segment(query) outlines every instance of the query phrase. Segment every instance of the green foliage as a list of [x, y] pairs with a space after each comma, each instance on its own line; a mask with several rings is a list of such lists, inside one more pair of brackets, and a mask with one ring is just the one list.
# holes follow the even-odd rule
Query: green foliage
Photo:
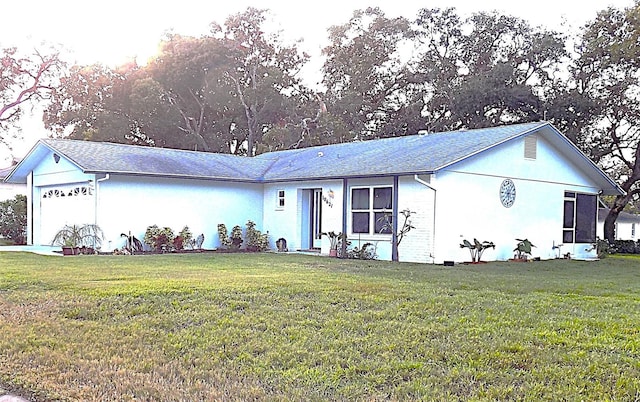
[[515, 239], [517, 240], [517, 244], [513, 251], [517, 252], [516, 253], [516, 258], [521, 259], [527, 259], [527, 256], [530, 256], [532, 251], [532, 247], [537, 247], [531, 243], [528, 239]]
[[460, 243], [460, 248], [468, 248], [470, 252], [472, 262], [480, 262], [483, 254], [486, 249], [491, 248], [495, 249], [495, 245], [493, 242], [485, 241], [481, 242], [474, 238], [472, 243], [465, 239], [461, 245]]
[[269, 241], [267, 233], [263, 234], [258, 230], [256, 229], [256, 225], [254, 221], [249, 220], [246, 225], [246, 249], [249, 251], [263, 252], [269, 249]]
[[180, 232], [177, 237], [180, 237], [184, 248], [194, 249], [195, 247], [195, 240], [193, 239], [193, 235], [191, 231], [188, 226], [184, 226], [184, 227]]
[[230, 237], [231, 248], [236, 250], [240, 249], [241, 246], [243, 242], [242, 229], [239, 225], [237, 225], [232, 228], [232, 231]]
[[94, 224], [84, 224], [82, 225], [66, 225], [57, 232], [54, 237], [51, 244], [55, 246], [78, 247], [91, 247], [95, 249], [100, 248], [104, 235], [100, 227]]
[[268, 400], [412, 400], [502, 400], [634, 400], [640, 387], [640, 368], [637, 364], [640, 278], [637, 274], [638, 257], [611, 257], [601, 262], [555, 260], [529, 264], [494, 262], [476, 266], [442, 268], [435, 265], [328, 259], [314, 256], [274, 254], [220, 254], [215, 257], [198, 253], [123, 258], [116, 257], [60, 259], [23, 253], [0, 253], [0, 333], [0, 347], [5, 363], [0, 366], [3, 388], [38, 394], [37, 400], [98, 400], [102, 399], [171, 401], [194, 400]]
[[0, 236], [11, 240], [16, 244], [26, 244], [27, 213], [27, 198], [23, 195], [16, 195], [14, 198], [0, 202]]
[[377, 248], [373, 243], [367, 242], [362, 245], [362, 248], [356, 247], [347, 249], [347, 258], [351, 259], [368, 260], [373, 260], [377, 258]]
[[336, 233], [335, 231], [330, 231], [328, 232], [323, 232], [322, 235], [328, 237], [330, 242], [330, 249], [337, 250], [340, 243], [346, 239], [346, 235], [341, 232]]
[[174, 249], [175, 245], [174, 246], [175, 235], [172, 229], [168, 227], [165, 227], [161, 229], [156, 225], [153, 225], [148, 227], [145, 233], [143, 241], [153, 250], [158, 252], [165, 251], [171, 251]]
[[218, 224], [218, 235], [220, 242], [221, 246], [226, 249], [230, 247], [232, 244], [231, 238], [229, 237], [227, 229], [225, 224]]

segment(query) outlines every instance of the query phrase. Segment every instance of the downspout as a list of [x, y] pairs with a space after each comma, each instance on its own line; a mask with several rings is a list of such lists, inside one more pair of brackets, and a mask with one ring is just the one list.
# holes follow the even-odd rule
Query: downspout
[[[110, 174], [106, 172], [105, 177], [99, 179], [97, 173], [94, 177], [95, 179], [95, 183], [94, 208], [94, 222], [97, 227], [98, 225], [98, 202], [99, 196], [98, 198], [99, 188], [99, 183], [106, 181], [110, 179]], [[94, 238], [94, 248], [95, 250], [96, 241]]]
[[343, 207], [342, 230], [343, 238], [341, 244], [341, 258], [345, 258], [346, 254], [347, 243], [346, 238], [347, 240], [347, 210], [348, 192], [348, 188], [347, 186], [348, 182], [348, 178], [343, 178], [343, 199], [342, 203]]
[[35, 195], [33, 183], [33, 171], [30, 171], [27, 177], [27, 187], [28, 191], [27, 204], [27, 234], [26, 243], [29, 245], [34, 245], [34, 201], [35, 203], [34, 195]]
[[397, 175], [393, 177], [393, 189], [392, 212], [392, 249], [392, 261], [399, 261], [397, 240], [398, 218], [398, 197], [399, 179]]
[[433, 198], [434, 202], [433, 209], [433, 217], [432, 240], [432, 249], [431, 253], [432, 263], [436, 264], [435, 263], [435, 242], [436, 238], [435, 234], [436, 230], [436, 209], [437, 193], [437, 189], [425, 181], [420, 179], [419, 175], [415, 174], [414, 176], [414, 180], [419, 183], [432, 190], [434, 195]]

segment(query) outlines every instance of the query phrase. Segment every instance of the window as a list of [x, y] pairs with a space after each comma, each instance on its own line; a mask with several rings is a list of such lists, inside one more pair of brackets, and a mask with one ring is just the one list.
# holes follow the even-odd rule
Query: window
[[353, 188], [351, 194], [352, 228], [352, 233], [367, 234], [372, 234], [376, 233], [391, 234], [392, 214], [392, 187], [367, 187], [365, 188]]
[[596, 241], [597, 198], [595, 195], [583, 194], [572, 192], [565, 192], [564, 205], [563, 228], [563, 243], [590, 243]]
[[276, 209], [284, 209], [285, 203], [285, 191], [283, 190], [278, 190], [277, 192]]

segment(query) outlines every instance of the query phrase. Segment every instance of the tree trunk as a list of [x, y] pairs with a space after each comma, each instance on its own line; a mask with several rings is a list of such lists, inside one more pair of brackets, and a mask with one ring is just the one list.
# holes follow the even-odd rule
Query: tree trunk
[[615, 199], [613, 204], [605, 220], [604, 227], [604, 236], [607, 241], [611, 244], [615, 241], [615, 223], [619, 215], [623, 210], [629, 201], [632, 193], [628, 192], [623, 195], [618, 195]]
[[618, 217], [620, 211], [618, 211], [612, 208], [609, 212], [605, 219], [604, 228], [604, 237], [611, 245], [615, 240], [615, 223]]

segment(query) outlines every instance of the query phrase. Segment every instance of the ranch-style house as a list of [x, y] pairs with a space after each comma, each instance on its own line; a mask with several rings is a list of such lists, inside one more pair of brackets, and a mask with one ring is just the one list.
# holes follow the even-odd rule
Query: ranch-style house
[[[568, 253], [574, 258], [594, 258], [599, 196], [622, 194], [622, 189], [549, 122], [538, 122], [472, 130], [433, 133], [270, 152], [253, 157], [61, 139], [41, 139], [5, 178], [8, 183], [26, 184], [28, 201], [28, 244], [49, 245], [55, 233], [65, 224], [97, 223], [105, 233], [102, 251], [110, 251], [123, 245], [122, 233], [131, 233], [142, 239], [147, 227], [154, 224], [178, 231], [187, 224], [194, 234], [204, 233], [204, 248], [218, 248], [217, 224], [223, 223], [229, 228], [252, 220], [260, 231], [268, 233], [273, 250], [277, 239], [286, 239], [289, 250], [313, 250], [329, 255], [330, 242], [323, 232], [344, 232], [354, 248], [370, 242], [380, 259], [428, 263], [469, 261], [469, 251], [459, 246], [465, 240], [492, 241], [496, 247], [484, 253], [483, 260], [505, 260], [513, 257], [516, 239], [528, 239], [535, 245], [531, 256], [549, 260]], [[409, 211], [412, 228], [397, 247], [392, 247], [404, 222], [403, 211]]]

